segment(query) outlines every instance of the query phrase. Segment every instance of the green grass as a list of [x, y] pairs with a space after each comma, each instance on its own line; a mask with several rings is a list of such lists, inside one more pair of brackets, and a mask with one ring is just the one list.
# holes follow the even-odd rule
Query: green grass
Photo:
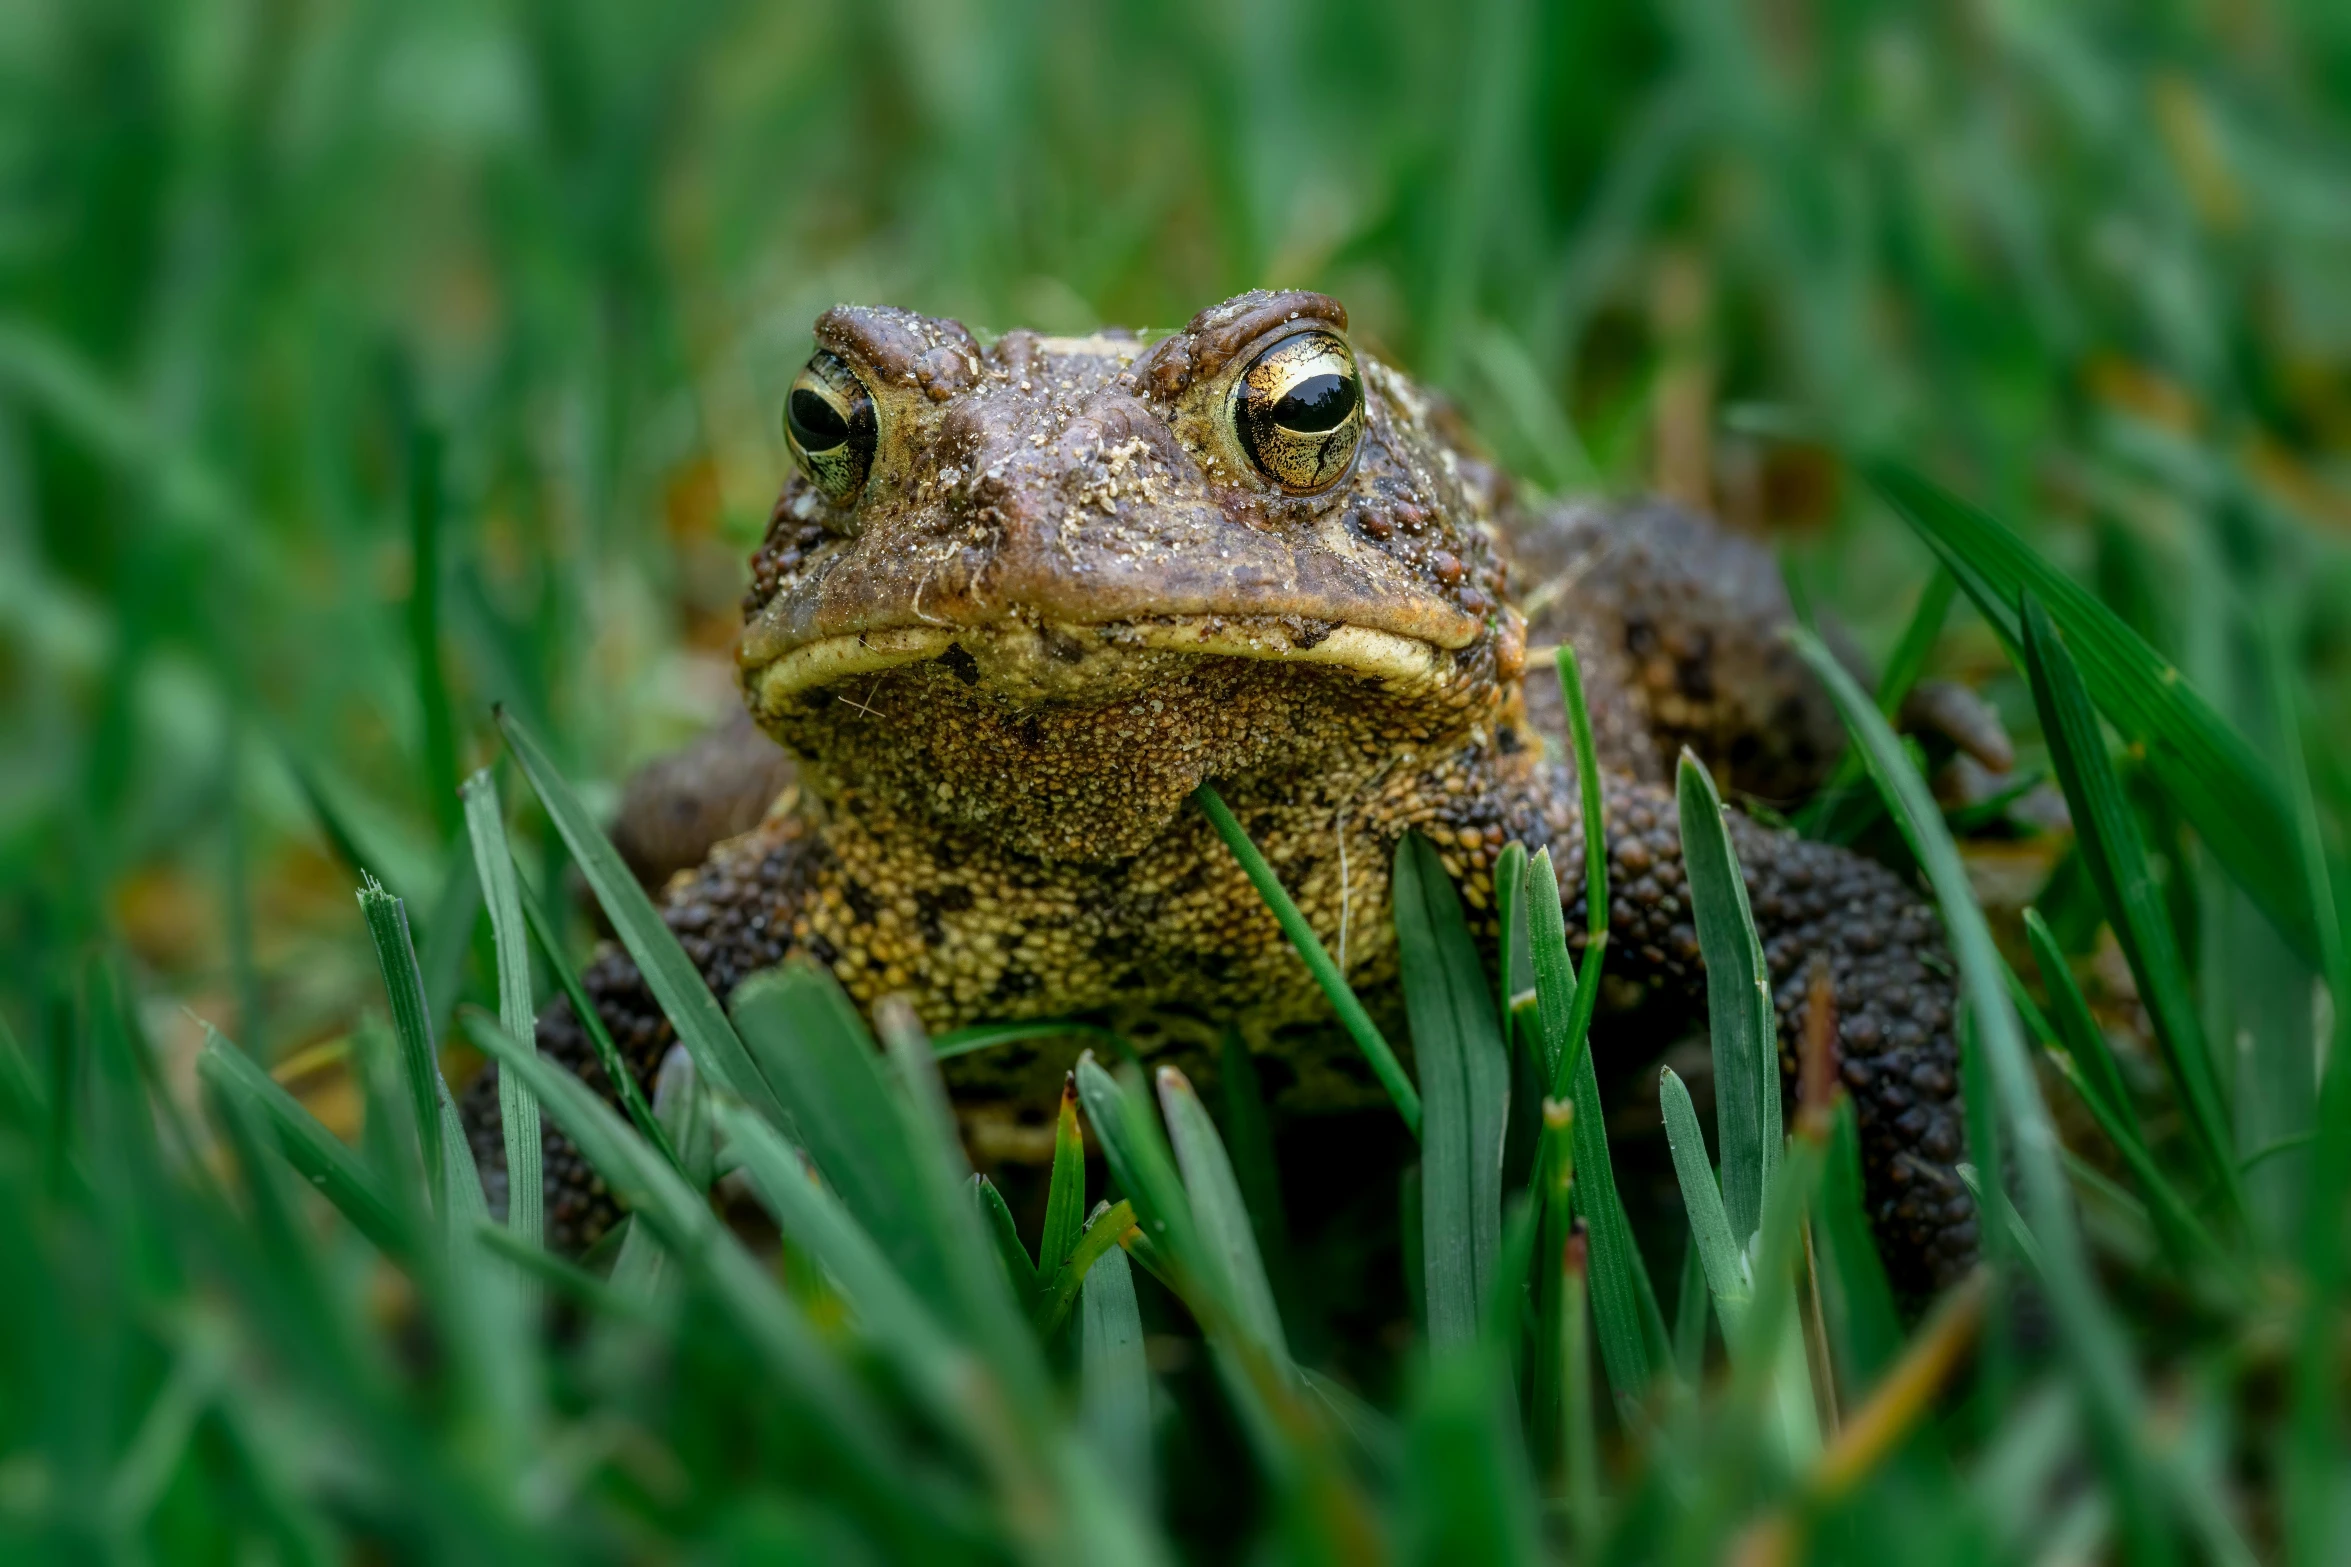
[[[2351, 714], [2351, 321], [2351, 32], [2334, 7], [1553, 7], [1277, 0], [1255, 7], [785, 4], [243, 7], [31, 0], [0, 22], [0, 1392], [0, 1555], [12, 1560], [1360, 1559], [1373, 1545], [1416, 1559], [1993, 1561], [2072, 1543], [2119, 1558], [2330, 1563], [2349, 1553], [2343, 1209], [2351, 1119], [2344, 951]], [[1946, 912], [1970, 1005], [1971, 1147], [2014, 1178], [2015, 1225], [1987, 1229], [1994, 1276], [1915, 1320], [1897, 1315], [1868, 1243], [1849, 1106], [1736, 1114], [1758, 1012], [1716, 1015], [1716, 1126], [1664, 1099], [1703, 1244], [1640, 1189], [1586, 1041], [1606, 965], [1605, 925], [1567, 932], [1548, 853], [1515, 870], [1505, 974], [1484, 967], [1412, 849], [1412, 1075], [1364, 1010], [1349, 1017], [1419, 1149], [1411, 1208], [1368, 1152], [1347, 1204], [1283, 1188], [1254, 1086], [1143, 1080], [1111, 1036], [1075, 1093], [1047, 1200], [996, 1207], [942, 1136], [926, 1055], [897, 1020], [887, 1053], [820, 974], [791, 968], [717, 1007], [601, 839], [617, 778], [726, 710], [725, 634], [784, 459], [775, 413], [816, 309], [846, 297], [960, 312], [981, 328], [1169, 324], [1247, 285], [1334, 291], [1363, 339], [1455, 399], [1505, 466], [1548, 490], [1670, 488], [1776, 539], [1809, 600], [1854, 626], [1886, 675], [1846, 716], [1869, 741], [1801, 825], [1921, 873]], [[611, 1249], [571, 1266], [484, 1218], [446, 1098], [474, 1045], [511, 1058], [510, 1147], [535, 1111], [569, 1131], [635, 1215]], [[517, 1050], [527, 1009], [577, 982], [587, 883], [687, 1040], [653, 1099], [610, 1111]], [[1922, 675], [1974, 680], [2072, 810], [2070, 833], [2011, 803], [1938, 810], [1873, 718]], [[718, 1168], [740, 1168], [785, 1242], [746, 1248], [703, 1201]], [[1745, 950], [1733, 867], [1708, 861], [1707, 951]]]

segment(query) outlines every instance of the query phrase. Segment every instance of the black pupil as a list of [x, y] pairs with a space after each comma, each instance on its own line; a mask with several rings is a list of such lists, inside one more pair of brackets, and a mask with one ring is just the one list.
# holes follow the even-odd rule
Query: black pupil
[[842, 444], [848, 436], [848, 425], [838, 410], [817, 392], [804, 387], [794, 389], [788, 399], [787, 412], [793, 435], [806, 451], [823, 451]]
[[1273, 410], [1274, 421], [1283, 428], [1302, 433], [1319, 433], [1334, 429], [1354, 411], [1358, 394], [1355, 378], [1339, 373], [1323, 373], [1298, 382], [1277, 402]]

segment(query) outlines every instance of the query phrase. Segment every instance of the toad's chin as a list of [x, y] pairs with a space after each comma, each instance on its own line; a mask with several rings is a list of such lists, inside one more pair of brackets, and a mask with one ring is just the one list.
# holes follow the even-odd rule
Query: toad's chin
[[1313, 778], [1328, 786], [1382, 769], [1393, 755], [1448, 746], [1492, 718], [1523, 658], [1523, 635], [1515, 613], [1504, 612], [1499, 629], [1458, 650], [1387, 631], [1265, 617], [1189, 616], [1076, 626], [1010, 620], [982, 628], [911, 627], [814, 640], [767, 662], [744, 661], [744, 688], [761, 726], [807, 765], [803, 776], [822, 796], [854, 809], [980, 834], [997, 846], [1043, 860], [1104, 862], [1143, 853], [1175, 820], [1198, 783], [1213, 778], [1247, 790], [1255, 780]]

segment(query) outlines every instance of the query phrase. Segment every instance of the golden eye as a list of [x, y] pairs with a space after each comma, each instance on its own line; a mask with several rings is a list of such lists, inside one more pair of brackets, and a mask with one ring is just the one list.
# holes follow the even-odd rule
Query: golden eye
[[877, 421], [872, 398], [847, 363], [834, 353], [819, 350], [794, 381], [785, 403], [785, 429], [794, 459], [811, 483], [835, 504], [847, 502], [864, 486], [875, 452]]
[[1308, 330], [1267, 347], [1239, 379], [1234, 406], [1235, 433], [1256, 468], [1289, 494], [1304, 495], [1326, 490], [1347, 474], [1360, 444], [1364, 425], [1362, 391], [1356, 364], [1346, 344], [1332, 333]]

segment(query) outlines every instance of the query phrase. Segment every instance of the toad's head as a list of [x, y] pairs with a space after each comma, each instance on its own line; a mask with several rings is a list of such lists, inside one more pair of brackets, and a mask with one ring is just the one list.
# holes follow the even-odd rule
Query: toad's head
[[796, 466], [756, 559], [739, 659], [742, 687], [761, 725], [809, 763], [820, 791], [852, 790], [914, 817], [988, 831], [1020, 851], [1049, 859], [1116, 860], [1148, 845], [1203, 778], [1278, 782], [1459, 742], [1516, 692], [1524, 630], [1504, 596], [1489, 479], [1437, 432], [1427, 400], [1401, 375], [1353, 348], [1343, 307], [1320, 294], [1256, 292], [1224, 302], [1158, 342], [1122, 332], [1072, 339], [1015, 331], [984, 347], [961, 323], [886, 308], [839, 307], [818, 319], [815, 353], [789, 392], [784, 423]]

